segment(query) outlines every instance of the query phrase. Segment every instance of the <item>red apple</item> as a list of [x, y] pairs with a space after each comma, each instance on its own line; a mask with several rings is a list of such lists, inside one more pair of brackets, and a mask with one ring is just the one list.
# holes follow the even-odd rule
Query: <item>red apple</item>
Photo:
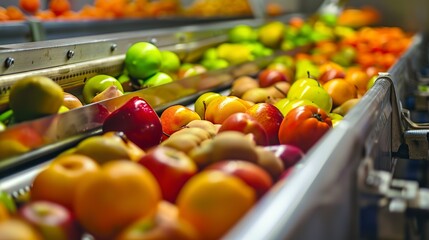
[[272, 187], [273, 183], [271, 176], [261, 167], [253, 163], [247, 161], [239, 160], [225, 160], [210, 165], [204, 170], [218, 170], [237, 177], [244, 181], [248, 185], [254, 189], [258, 199], [260, 198]]
[[274, 83], [284, 81], [289, 82], [285, 74], [277, 70], [269, 69], [265, 69], [259, 73], [258, 78], [259, 86], [263, 88], [268, 87], [274, 84]]
[[174, 203], [178, 194], [185, 183], [193, 176], [197, 173], [197, 167], [193, 160], [184, 153], [173, 148], [165, 146], [158, 146], [149, 150], [138, 162], [149, 170], [157, 180], [161, 189], [163, 199]]
[[133, 97], [122, 106], [109, 115], [104, 122], [102, 128], [104, 132], [115, 131], [121, 131], [126, 135], [128, 139], [144, 150], [159, 144], [163, 135], [161, 122], [157, 114], [151, 106], [143, 99], [139, 97]]
[[287, 82], [291, 82], [294, 76], [294, 72], [292, 68], [284, 63], [278, 62], [274, 62], [270, 64], [266, 67], [266, 69], [275, 70], [279, 71], [285, 75], [286, 77]]
[[265, 130], [267, 134], [268, 140], [268, 145], [275, 145], [279, 144], [278, 133], [280, 125], [284, 117], [280, 110], [272, 104], [268, 103], [258, 103], [249, 108], [246, 112], [248, 114], [258, 121], [262, 125]]
[[254, 140], [257, 145], [266, 146], [268, 143], [268, 139], [267, 134], [263, 126], [253, 117], [247, 113], [238, 112], [240, 113], [235, 113], [231, 115], [223, 121], [222, 125], [218, 131], [218, 133], [226, 131], [236, 131], [241, 132], [245, 134], [252, 134]]
[[19, 216], [27, 222], [34, 226], [42, 235], [44, 239], [51, 240], [66, 240], [79, 239], [82, 233], [79, 228], [75, 219], [69, 210], [61, 205], [52, 202], [46, 201], [32, 201], [22, 206], [19, 210]]
[[282, 160], [285, 169], [291, 168], [292, 167], [304, 157], [304, 154], [302, 150], [295, 146], [291, 145], [283, 144], [279, 144], [281, 145], [268, 146], [264, 147], [265, 149], [270, 151], [272, 152]]
[[319, 80], [322, 84], [327, 82], [330, 80], [337, 78], [345, 78], [345, 74], [344, 70], [339, 69], [335, 68], [331, 68], [327, 70], [320, 75]]

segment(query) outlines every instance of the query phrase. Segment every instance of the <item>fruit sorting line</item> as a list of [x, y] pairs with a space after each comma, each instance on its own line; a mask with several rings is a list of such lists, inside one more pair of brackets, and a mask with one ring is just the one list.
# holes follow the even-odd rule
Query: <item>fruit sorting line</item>
[[[374, 197], [378, 200], [384, 198], [391, 206], [398, 201], [415, 209], [427, 207], [415, 200], [419, 197], [426, 197], [426, 190], [417, 188], [410, 182], [394, 182], [390, 177], [403, 169], [398, 169], [398, 162], [428, 160], [427, 149], [423, 147], [429, 141], [423, 137], [427, 131], [404, 124], [403, 110], [400, 103], [408, 93], [408, 82], [414, 80], [415, 72], [421, 63], [411, 60], [416, 56], [427, 53], [421, 49], [428, 43], [425, 36], [416, 35], [413, 45], [395, 66], [389, 70], [390, 75], [381, 75], [374, 86], [336, 128], [331, 130], [307, 155], [305, 159], [298, 165], [286, 181], [278, 183], [246, 217], [227, 235], [224, 239], [278, 239], [282, 238], [293, 239], [299, 238], [310, 239], [323, 237], [328, 239], [353, 239], [357, 236], [370, 237], [383, 237], [390, 232], [381, 231], [382, 227], [374, 231], [368, 228], [358, 229], [365, 224], [355, 220], [361, 217], [371, 217], [390, 213], [378, 211]], [[170, 104], [176, 101], [185, 103], [199, 95], [202, 91], [227, 89], [237, 68], [233, 67], [202, 76], [191, 77], [180, 82], [179, 86], [194, 86], [203, 83], [211, 83], [199, 89], [182, 95], [176, 91], [173, 95], [159, 96]], [[92, 104], [82, 109], [51, 117], [38, 123], [52, 126], [52, 121], [57, 121], [57, 127], [49, 130], [57, 135], [62, 133], [77, 136], [71, 130], [88, 130], [95, 120], [91, 118], [97, 110], [98, 104]], [[19, 192], [44, 164], [25, 169], [17, 174], [1, 179], [0, 188], [13, 192]], [[151, 96], [158, 96], [170, 87], [177, 91], [178, 85], [167, 85], [143, 90], [101, 103], [111, 110], [134, 95]], [[400, 226], [388, 231], [395, 231], [394, 236], [406, 235], [405, 227]], [[159, 112], [166, 105], [155, 104]], [[389, 192], [376, 187], [387, 185]], [[422, 181], [422, 186], [427, 188], [427, 179]], [[405, 212], [401, 216], [399, 210], [395, 213], [405, 219]], [[401, 186], [408, 191], [395, 190]], [[412, 190], [415, 195], [406, 195]], [[424, 172], [428, 169], [417, 169]], [[218, 81], [213, 85], [214, 78]], [[59, 124], [63, 119], [64, 125]], [[261, 65], [265, 60], [260, 60]]]

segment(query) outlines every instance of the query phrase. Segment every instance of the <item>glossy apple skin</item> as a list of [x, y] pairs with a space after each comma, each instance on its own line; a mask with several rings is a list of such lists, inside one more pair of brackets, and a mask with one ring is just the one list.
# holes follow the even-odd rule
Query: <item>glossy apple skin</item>
[[265, 149], [270, 151], [272, 152], [278, 157], [282, 160], [285, 169], [287, 169], [292, 167], [302, 159], [305, 155], [301, 149], [295, 146], [286, 144], [278, 144], [280, 145], [268, 146], [264, 147]]
[[268, 145], [274, 145], [279, 144], [278, 133], [281, 123], [283, 119], [283, 115], [279, 109], [273, 105], [269, 103], [258, 103], [249, 108], [246, 112], [248, 114], [258, 121], [264, 128], [268, 138]]
[[196, 165], [191, 158], [182, 152], [166, 146], [158, 146], [148, 151], [138, 162], [149, 170], [157, 180], [162, 193], [163, 199], [168, 201], [174, 203], [178, 194], [183, 186], [190, 178], [196, 174], [198, 170]]
[[285, 81], [288, 82], [286, 75], [281, 72], [277, 70], [270, 69], [266, 69], [262, 71], [261, 71], [258, 76], [258, 80], [260, 87], [264, 88], [272, 85], [277, 82]]
[[272, 187], [273, 183], [271, 176], [263, 169], [257, 165], [253, 163], [247, 161], [239, 160], [225, 160], [212, 164], [205, 168], [205, 170], [217, 170], [237, 177], [244, 181], [248, 185], [254, 189], [258, 199], [259, 199]]
[[167, 73], [159, 72], [154, 75], [143, 81], [143, 87], [152, 87], [161, 85], [173, 82], [173, 79]]
[[115, 131], [121, 131], [126, 135], [128, 139], [144, 150], [159, 144], [163, 135], [161, 122], [157, 114], [151, 106], [143, 99], [139, 97], [133, 97], [122, 106], [110, 114], [105, 120], [102, 128], [104, 132]]
[[52, 202], [46, 201], [32, 201], [22, 206], [19, 210], [19, 216], [23, 219], [28, 222], [36, 228], [42, 235], [44, 239], [49, 240], [68, 240], [79, 239], [83, 232], [79, 228], [75, 219], [71, 212], [66, 208], [61, 205]]
[[241, 132], [245, 134], [252, 134], [254, 140], [257, 145], [264, 146], [268, 145], [268, 139], [267, 134], [263, 126], [254, 118], [250, 114], [246, 113], [240, 113], [235, 113], [231, 115], [223, 121], [222, 125], [219, 130], [218, 133], [226, 131], [236, 131]]

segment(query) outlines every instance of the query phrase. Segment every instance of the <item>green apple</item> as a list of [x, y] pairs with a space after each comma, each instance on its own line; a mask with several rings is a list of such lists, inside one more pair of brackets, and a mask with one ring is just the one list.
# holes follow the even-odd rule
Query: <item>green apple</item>
[[17, 208], [16, 207], [15, 201], [13, 199], [10, 194], [4, 191], [0, 190], [0, 200], [6, 208], [10, 214], [12, 214], [16, 213]]
[[343, 116], [339, 114], [335, 113], [328, 113], [328, 115], [331, 119], [333, 127], [335, 127], [343, 118]]
[[161, 50], [162, 62], [160, 69], [161, 72], [177, 72], [181, 65], [181, 62], [179, 58], [176, 53], [167, 50], [163, 50], [162, 52]]
[[238, 25], [237, 25], [231, 29], [228, 33], [228, 37], [229, 41], [233, 43], [250, 42], [256, 41], [257, 37], [257, 34], [253, 28], [247, 25], [242, 24]]
[[208, 70], [213, 70], [225, 68], [229, 66], [229, 62], [223, 59], [206, 59], [201, 62], [201, 64]]
[[[275, 107], [281, 111], [283, 111], [281, 110], [289, 104], [290, 100], [291, 99], [285, 98], [279, 100], [273, 104]], [[282, 112], [283, 116], [284, 116], [283, 112]]]
[[0, 132], [4, 131], [6, 129], [6, 125], [2, 122], [0, 122]]
[[173, 82], [173, 80], [170, 75], [167, 74], [162, 72], [159, 72], [154, 75], [143, 81], [143, 87], [152, 87], [162, 85], [168, 83]]
[[111, 76], [107, 75], [96, 75], [85, 82], [82, 94], [84, 99], [84, 102], [87, 104], [91, 103], [92, 100], [95, 96], [111, 86], [116, 86], [119, 91], [123, 92], [123, 88], [120, 82], [115, 78]]
[[125, 57], [124, 63], [127, 70], [130, 76], [137, 79], [145, 79], [159, 71], [162, 64], [162, 56], [160, 50], [154, 45], [150, 43], [146, 42], [137, 42], [128, 48]]
[[206, 60], [213, 60], [218, 59], [217, 49], [215, 48], [210, 48], [206, 50], [203, 55], [203, 59]]
[[289, 101], [286, 105], [280, 106], [279, 105], [279, 109], [283, 115], [284, 116], [285, 116], [293, 109], [300, 106], [311, 105], [316, 107], [320, 107], [318, 105], [314, 103], [310, 100], [306, 99], [296, 99], [294, 100], [289, 100]]
[[195, 102], [194, 105], [194, 110], [204, 121], [205, 117], [205, 111], [209, 103], [217, 97], [222, 95], [218, 94], [220, 93], [212, 92], [206, 92], [198, 97]]

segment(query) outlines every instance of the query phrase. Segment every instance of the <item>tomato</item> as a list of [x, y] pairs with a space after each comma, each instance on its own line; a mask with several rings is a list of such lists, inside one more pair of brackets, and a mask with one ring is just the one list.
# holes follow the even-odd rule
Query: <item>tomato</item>
[[288, 144], [293, 145], [300, 148], [303, 152], [307, 152], [332, 126], [332, 122], [325, 111], [320, 108], [310, 105], [305, 105], [292, 109], [285, 117], [282, 122], [280, 126], [279, 135], [279, 139], [281, 144]]

